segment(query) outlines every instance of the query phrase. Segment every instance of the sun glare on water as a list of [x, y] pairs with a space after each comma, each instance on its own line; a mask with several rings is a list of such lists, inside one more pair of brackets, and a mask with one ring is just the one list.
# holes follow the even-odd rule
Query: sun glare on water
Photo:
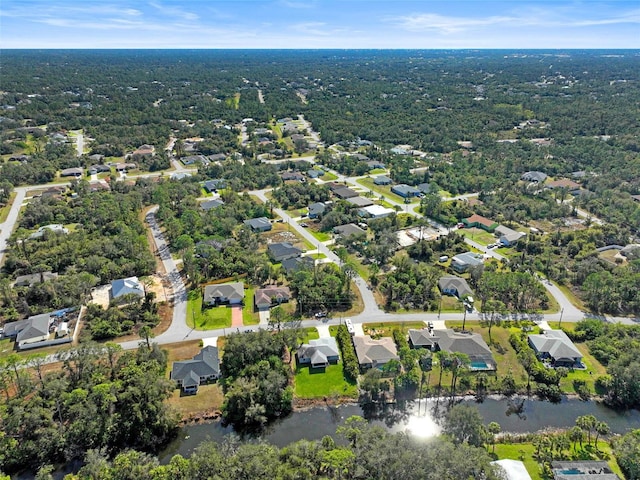
[[441, 430], [439, 425], [429, 416], [411, 416], [408, 421], [407, 426], [407, 431], [413, 435], [420, 438], [428, 438], [438, 436]]

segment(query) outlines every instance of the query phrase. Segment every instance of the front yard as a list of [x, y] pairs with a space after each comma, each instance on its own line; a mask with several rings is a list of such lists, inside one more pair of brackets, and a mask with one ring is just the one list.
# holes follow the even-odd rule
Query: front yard
[[209, 330], [227, 328], [231, 327], [231, 308], [224, 306], [202, 308], [202, 297], [199, 291], [193, 291], [189, 293], [189, 298], [187, 304], [187, 325], [197, 330]]
[[357, 385], [346, 381], [343, 374], [343, 368], [341, 363], [323, 368], [311, 368], [307, 366], [297, 366], [295, 374], [295, 395], [299, 398], [310, 399], [328, 397], [357, 397]]

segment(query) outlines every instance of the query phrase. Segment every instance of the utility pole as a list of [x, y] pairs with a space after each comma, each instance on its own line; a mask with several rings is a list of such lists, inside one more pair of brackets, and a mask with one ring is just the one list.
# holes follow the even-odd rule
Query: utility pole
[[560, 318], [559, 320], [558, 327], [560, 330], [561, 326], [561, 323], [564, 310], [564, 306], [563, 308], [561, 308]]

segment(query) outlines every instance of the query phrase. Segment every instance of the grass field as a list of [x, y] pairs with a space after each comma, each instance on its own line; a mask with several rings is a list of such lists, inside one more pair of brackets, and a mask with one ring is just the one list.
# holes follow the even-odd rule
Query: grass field
[[319, 338], [319, 334], [316, 328], [314, 327], [303, 328], [305, 336], [302, 342], [303, 343], [307, 343], [311, 340], [317, 339]]
[[480, 244], [485, 246], [489, 244], [496, 243], [497, 241], [496, 237], [492, 234], [481, 229], [473, 227], [475, 228], [464, 228], [457, 230], [457, 234], [458, 233]]
[[202, 309], [202, 296], [198, 294], [189, 299], [187, 305], [187, 325], [197, 330], [208, 330], [224, 328], [229, 328], [231, 325], [231, 308], [225, 306], [219, 307], [214, 307]]
[[363, 330], [366, 335], [378, 335], [384, 337], [391, 337], [394, 329], [399, 329], [406, 333], [410, 329], [422, 329], [426, 327], [425, 322], [416, 321], [412, 322], [401, 322], [369, 323], [363, 324]]
[[327, 232], [324, 232], [318, 231], [313, 228], [308, 228], [308, 232], [315, 237], [318, 241], [323, 242], [327, 241], [331, 239], [331, 234]]
[[334, 174], [330, 172], [325, 172], [325, 174], [319, 178], [324, 181], [333, 181], [337, 179], [338, 177]]
[[244, 325], [257, 325], [260, 321], [259, 313], [254, 311], [254, 288], [245, 289], [245, 297], [244, 304], [242, 312]]
[[216, 383], [213, 384], [201, 385], [198, 389], [197, 395], [181, 395], [181, 390], [176, 388], [166, 402], [182, 416], [186, 416], [190, 414], [196, 414], [200, 412], [204, 412], [210, 410], [219, 410], [222, 406], [224, 399], [222, 388]]
[[357, 385], [347, 382], [344, 377], [342, 364], [336, 364], [323, 368], [297, 367], [295, 375], [295, 395], [300, 398], [320, 398], [332, 396], [349, 397], [357, 397]]

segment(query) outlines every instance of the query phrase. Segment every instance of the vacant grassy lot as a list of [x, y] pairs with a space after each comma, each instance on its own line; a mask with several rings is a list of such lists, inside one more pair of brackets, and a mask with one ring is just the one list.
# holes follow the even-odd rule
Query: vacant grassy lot
[[349, 397], [357, 397], [357, 385], [348, 382], [344, 379], [342, 364], [336, 364], [323, 368], [297, 367], [295, 375], [295, 395], [300, 398], [320, 398], [332, 396]]
[[317, 239], [318, 241], [323, 242], [327, 241], [331, 239], [331, 234], [328, 232], [324, 232], [317, 230], [313, 225], [309, 227], [307, 231]]
[[337, 179], [338, 177], [334, 174], [330, 172], [325, 172], [325, 174], [320, 177], [323, 181], [333, 181]]
[[243, 320], [243, 325], [255, 325], [259, 324], [260, 320], [258, 312], [254, 310], [254, 296], [255, 288], [249, 288], [245, 290], [245, 294], [244, 305], [242, 310]]
[[399, 329], [405, 333], [410, 329], [422, 329], [426, 327], [425, 322], [415, 321], [414, 322], [370, 323], [363, 324], [363, 330], [366, 335], [375, 335], [385, 337], [391, 337], [394, 329]]
[[199, 293], [190, 297], [187, 304], [187, 325], [197, 330], [210, 330], [224, 328], [229, 328], [231, 325], [231, 308], [225, 306], [219, 307], [212, 307], [202, 308], [202, 297]]
[[492, 234], [481, 229], [473, 227], [475, 228], [464, 228], [457, 230], [457, 233], [461, 234], [480, 244], [485, 245], [491, 244], [497, 242], [497, 238]]

